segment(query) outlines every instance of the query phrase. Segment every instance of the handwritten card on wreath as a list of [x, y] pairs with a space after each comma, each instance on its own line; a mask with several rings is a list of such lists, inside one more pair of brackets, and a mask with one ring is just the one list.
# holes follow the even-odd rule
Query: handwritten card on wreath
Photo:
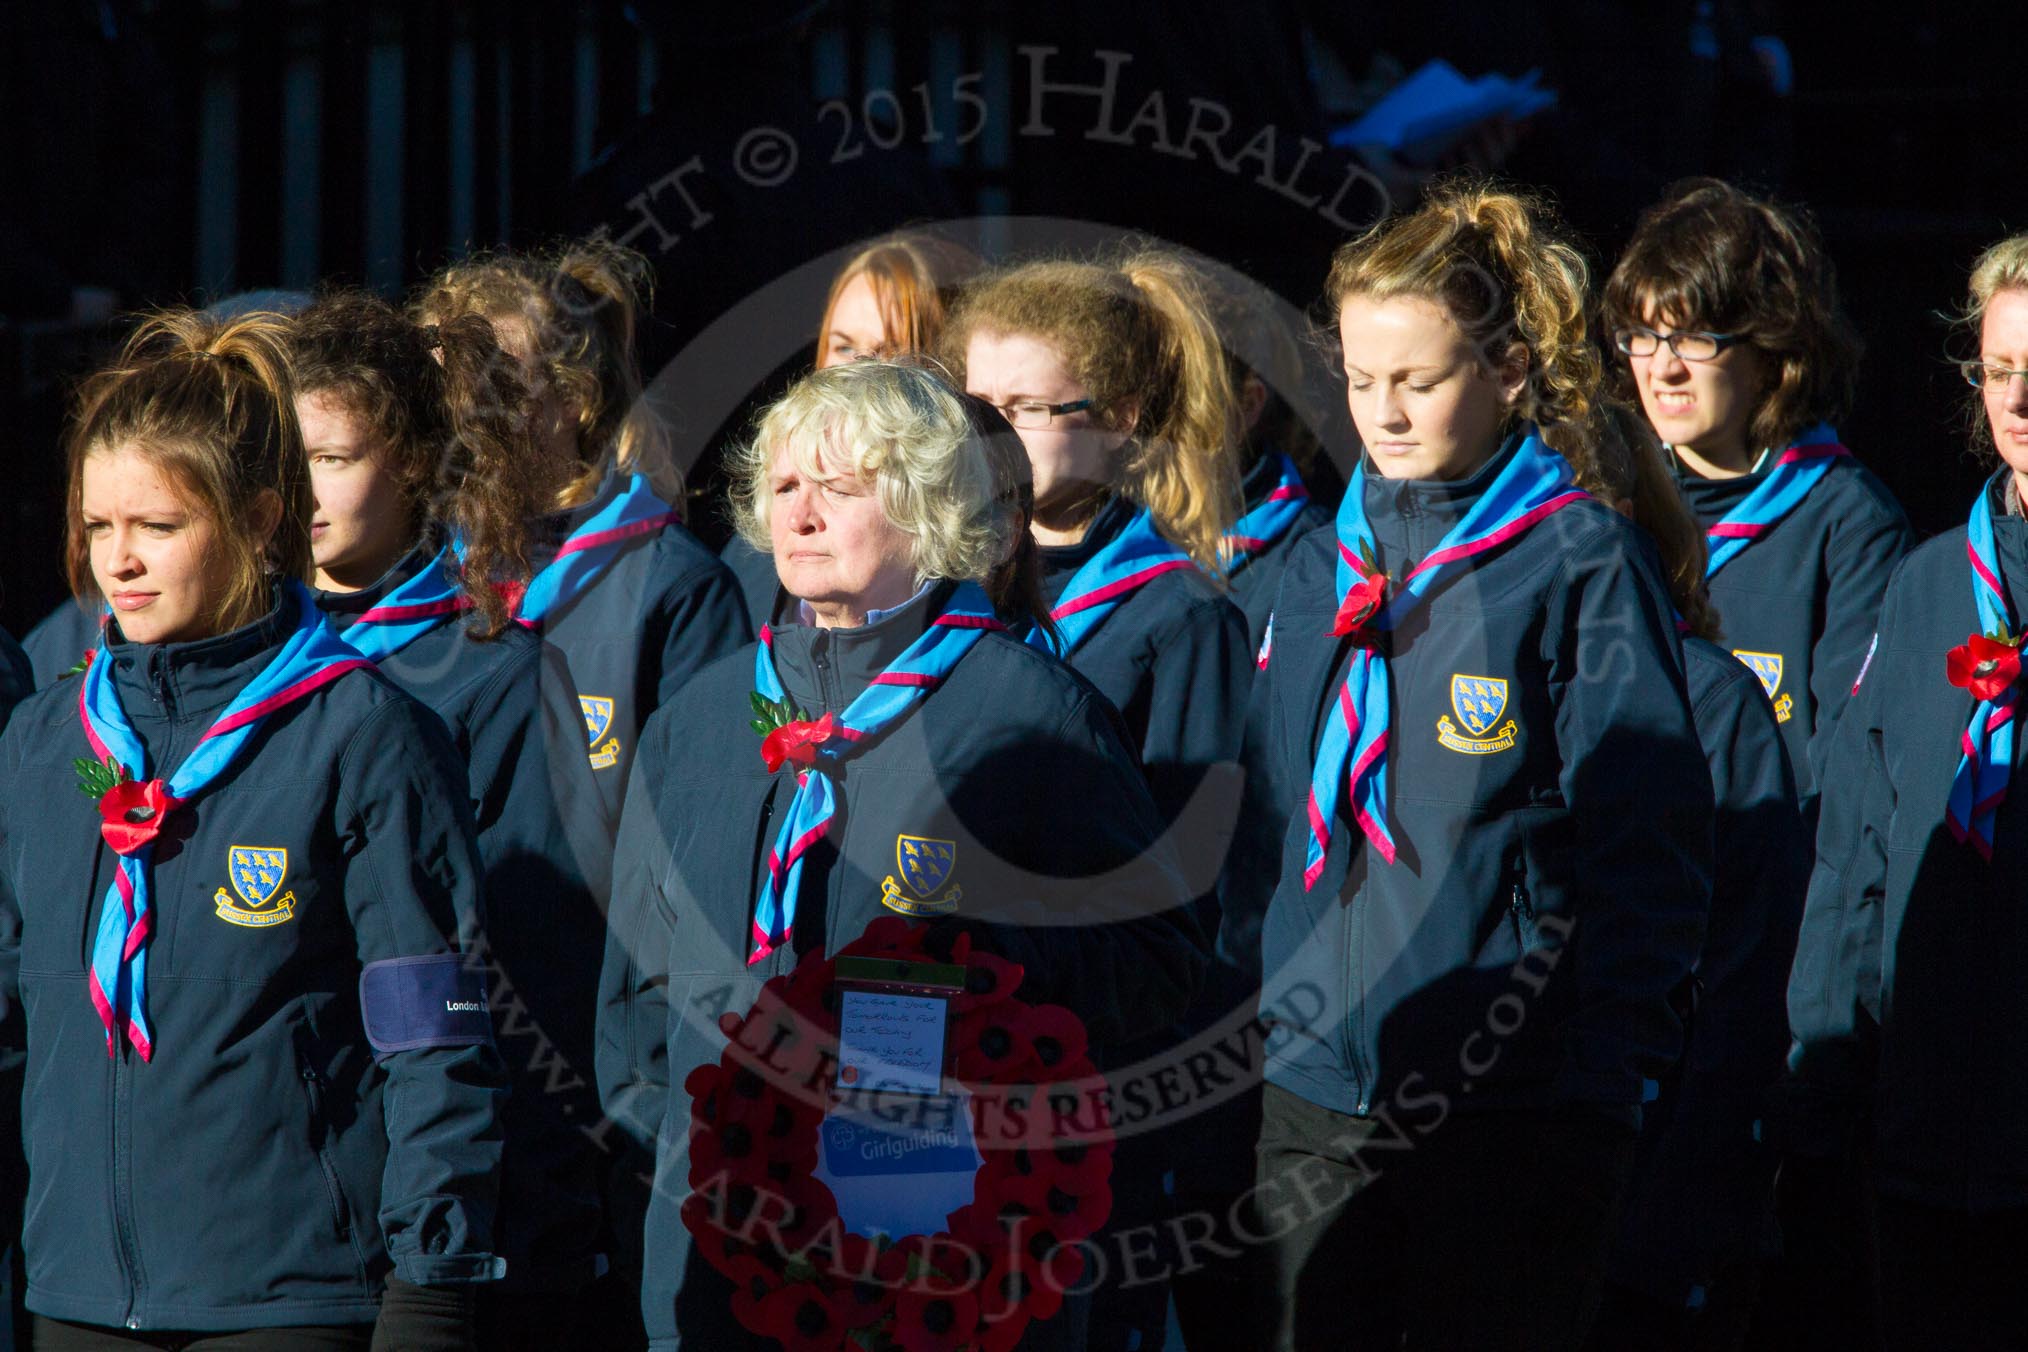
[[837, 1079], [839, 1088], [866, 1093], [938, 1094], [942, 1089], [949, 1002], [943, 998], [849, 989], [842, 992]]

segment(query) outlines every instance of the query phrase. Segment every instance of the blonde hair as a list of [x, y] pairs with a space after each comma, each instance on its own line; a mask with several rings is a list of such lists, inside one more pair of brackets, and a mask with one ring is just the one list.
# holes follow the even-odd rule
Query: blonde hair
[[1706, 536], [1667, 465], [1662, 445], [1644, 415], [1631, 405], [1608, 399], [1599, 406], [1604, 433], [1586, 471], [1578, 475], [1579, 485], [1614, 507], [1627, 502], [1629, 517], [1647, 532], [1657, 547], [1672, 600], [1690, 633], [1715, 642], [1721, 637], [1720, 616], [1709, 594], [1706, 578], [1708, 547]]
[[531, 375], [556, 387], [577, 411], [580, 470], [555, 489], [555, 508], [571, 509], [589, 502], [608, 473], [644, 475], [664, 500], [681, 505], [684, 487], [672, 457], [667, 429], [646, 402], [635, 350], [637, 328], [652, 299], [653, 267], [641, 252], [595, 236], [537, 254], [490, 254], [449, 265], [429, 282], [413, 306], [421, 322], [442, 325], [469, 314], [495, 321], [518, 319], [528, 327]]
[[872, 288], [889, 340], [886, 349], [872, 355], [883, 358], [912, 354], [927, 354], [935, 349], [956, 286], [978, 266], [978, 260], [963, 249], [930, 235], [899, 233], [879, 240], [856, 253], [836, 274], [826, 299], [817, 336], [819, 362], [823, 361], [840, 295], [853, 280], [864, 275]]
[[911, 540], [911, 560], [918, 584], [934, 578], [985, 582], [1010, 556], [1020, 522], [1018, 499], [1005, 473], [960, 396], [921, 366], [895, 362], [861, 361], [819, 370], [803, 378], [762, 414], [753, 437], [732, 453], [732, 501], [737, 529], [754, 548], [772, 554], [770, 470], [783, 454], [806, 479], [853, 478], [874, 484], [887, 521]]
[[[247, 624], [267, 609], [272, 574], [302, 579], [310, 573], [312, 500], [306, 462], [293, 409], [285, 315], [256, 311], [226, 320], [181, 307], [146, 315], [112, 364], [86, 380], [78, 391], [67, 446], [65, 569], [75, 597], [89, 607], [100, 600], [82, 515], [82, 474], [91, 455], [132, 448], [175, 484], [187, 505], [214, 523], [217, 541], [230, 555], [229, 581], [207, 614], [216, 633]], [[269, 492], [279, 497], [279, 522], [263, 542], [253, 526], [262, 497]]]
[[[1964, 305], [1950, 317], [1978, 346], [1984, 320], [1994, 298], [2007, 291], [2028, 291], [2028, 232], [2019, 232], [1984, 249], [1972, 266]], [[1964, 408], [1969, 433], [1977, 450], [1994, 456], [1998, 453], [1980, 391], [1967, 390]]]
[[1581, 252], [1563, 236], [1545, 204], [1532, 196], [1470, 180], [1456, 180], [1435, 186], [1419, 210], [1387, 220], [1337, 249], [1325, 291], [1334, 315], [1349, 298], [1422, 300], [1443, 307], [1491, 366], [1497, 365], [1513, 343], [1523, 345], [1529, 374], [1511, 416], [1534, 422], [1547, 442], [1582, 474], [1604, 429], [1597, 408], [1604, 373], [1601, 357], [1588, 332], [1590, 270]]
[[1205, 284], [1195, 268], [1174, 254], [1145, 250], [1126, 254], [1113, 263], [1038, 261], [1003, 269], [967, 288], [945, 330], [944, 361], [962, 382], [969, 341], [976, 332], [1031, 336], [1054, 346], [1093, 401], [1095, 420], [1110, 430], [1131, 434], [1113, 484], [1127, 498], [1150, 511], [1160, 532], [1214, 576], [1223, 570], [1223, 534], [1240, 513], [1241, 499], [1235, 454], [1236, 403], [1231, 376], [1213, 320]]

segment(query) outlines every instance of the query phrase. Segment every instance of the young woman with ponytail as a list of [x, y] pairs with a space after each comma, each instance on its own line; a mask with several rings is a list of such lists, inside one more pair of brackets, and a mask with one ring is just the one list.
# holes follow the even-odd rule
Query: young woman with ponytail
[[1647, 1082], [1671, 1064], [1681, 1032], [1668, 1000], [1695, 960], [1709, 893], [1713, 793], [1688, 706], [1670, 596], [1634, 526], [1575, 486], [1601, 447], [1600, 361], [1586, 331], [1587, 267], [1526, 197], [1456, 184], [1339, 249], [1329, 277], [1353, 419], [1365, 449], [1331, 533], [1315, 532], [1296, 546], [1280, 589], [1248, 771], [1257, 782], [1227, 872], [1225, 919], [1236, 937], [1258, 928], [1268, 1055], [1256, 1198], [1264, 1343], [1278, 1348], [1565, 1347], [1579, 1340], [1597, 1295]]
[[[970, 392], [1001, 409], [1025, 443], [1034, 478], [1033, 536], [1055, 633], [1031, 626], [1026, 641], [1055, 653], [1094, 684], [1122, 715], [1159, 809], [1185, 852], [1185, 868], [1208, 907], [1233, 813], [1223, 771], [1237, 760], [1252, 664], [1245, 617], [1225, 595], [1221, 580], [1231, 549], [1224, 537], [1240, 511], [1236, 448], [1238, 409], [1205, 282], [1174, 255], [1140, 251], [1106, 263], [1047, 261], [1018, 265], [980, 279], [963, 293], [944, 334], [945, 362]], [[1125, 1137], [1115, 1163], [1113, 1235], [1153, 1225], [1178, 1202], [1162, 1181], [1181, 1151], [1195, 1149], [1206, 1166], [1217, 1152], [1200, 1117], [1175, 1131]], [[1168, 1280], [1125, 1283], [1120, 1260], [1094, 1298], [1091, 1347], [1159, 1346], [1170, 1292]], [[1185, 1041], [1187, 1030], [1229, 1010], [1211, 999], [1177, 1027], [1120, 1052], [1118, 1064], [1148, 1071]], [[1172, 1259], [1156, 1264], [1165, 1274], [1183, 1265]]]
[[440, 326], [467, 314], [491, 320], [501, 344], [521, 362], [536, 414], [528, 452], [554, 476], [534, 552], [535, 574], [514, 604], [515, 614], [562, 650], [576, 679], [594, 775], [610, 817], [617, 820], [636, 737], [647, 717], [697, 670], [750, 638], [744, 607], [734, 577], [681, 524], [682, 485], [659, 420], [645, 401], [634, 349], [650, 271], [646, 258], [632, 250], [593, 238], [541, 254], [488, 256], [449, 266], [426, 287], [414, 306], [420, 321]]
[[507, 600], [530, 576], [531, 529], [557, 476], [526, 440], [525, 387], [486, 320], [472, 315], [425, 327], [368, 293], [325, 295], [291, 321], [288, 334], [298, 416], [315, 500], [311, 544], [318, 604], [345, 639], [443, 720], [464, 763], [484, 878], [485, 948], [513, 1090], [507, 1102], [496, 1249], [508, 1261], [507, 1278], [481, 1294], [481, 1342], [489, 1349], [581, 1347], [586, 1322], [578, 1301], [601, 1263], [600, 1153], [581, 1127], [599, 1116], [590, 1065], [611, 835], [581, 744], [582, 722], [569, 669], [556, 649], [508, 617]]
[[66, 563], [75, 591], [111, 608], [87, 669], [24, 702], [0, 739], [0, 1003], [26, 1026], [26, 1296], [40, 1348], [463, 1348], [472, 1346], [472, 1291], [502, 1274], [492, 1238], [504, 1078], [474, 945], [481, 929], [480, 872], [462, 770], [438, 720], [339, 638], [301, 582], [311, 569], [311, 504], [280, 316], [256, 314], [225, 322], [180, 310], [149, 317], [113, 364], [83, 385], [69, 437]]
[[[1988, 248], [1972, 267], [1963, 317], [1973, 353], [1960, 367], [1975, 393], [1975, 449], [2000, 461], [1970, 506], [1968, 524], [1917, 546], [1888, 582], [1875, 635], [1827, 751], [1816, 857], [1787, 1004], [1795, 1040], [1786, 1142], [1797, 1165], [1819, 1162], [1821, 1221], [1855, 1230], [1854, 1216], [1877, 1215], [1881, 1314], [1887, 1347], [2003, 1348], [2020, 1342], [2018, 1273], [2028, 1258], [2028, 1082], [2009, 1069], [2028, 1034], [2019, 977], [2028, 964], [2028, 932], [2019, 903], [2028, 869], [2028, 796], [2010, 785], [2018, 768], [2022, 616], [2028, 615], [2028, 320], [2028, 235], [2015, 235]], [[1839, 1197], [1865, 1202], [1832, 1211]]]

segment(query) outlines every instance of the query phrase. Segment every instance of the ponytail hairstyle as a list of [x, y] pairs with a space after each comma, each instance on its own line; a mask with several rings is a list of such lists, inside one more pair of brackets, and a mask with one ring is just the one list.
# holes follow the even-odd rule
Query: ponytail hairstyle
[[1721, 638], [1720, 616], [1709, 594], [1706, 576], [1708, 549], [1705, 533], [1683, 496], [1658, 438], [1638, 407], [1616, 400], [1605, 400], [1600, 405], [1603, 433], [1586, 473], [1579, 476], [1579, 485], [1614, 508], [1620, 508], [1654, 540], [1673, 602], [1690, 633], [1714, 642]]
[[989, 574], [984, 584], [998, 614], [1011, 623], [1028, 621], [1046, 632], [1053, 640], [1060, 636], [1043, 593], [1041, 554], [1030, 530], [1034, 506], [1033, 472], [1022, 441], [999, 409], [977, 395], [960, 395], [974, 435], [984, 447], [995, 490], [995, 501], [1007, 505], [1013, 528], [1006, 544], [1007, 555]]
[[635, 350], [636, 332], [652, 298], [653, 267], [642, 253], [594, 235], [541, 253], [487, 255], [449, 265], [427, 284], [413, 307], [420, 322], [442, 326], [470, 314], [492, 321], [501, 345], [525, 357], [526, 374], [537, 397], [547, 388], [556, 391], [576, 416], [579, 466], [552, 489], [552, 510], [568, 510], [588, 503], [608, 474], [642, 474], [664, 500], [681, 506], [684, 488], [671, 454], [667, 429], [647, 404]]
[[[1972, 267], [1964, 306], [1951, 317], [1968, 336], [1975, 356], [1978, 352], [1984, 319], [1995, 296], [2008, 291], [2028, 291], [2028, 233], [2022, 231], [1984, 249]], [[1980, 391], [1967, 387], [1967, 417], [1976, 448], [1990, 458], [1998, 456], [1992, 430], [1986, 417]]]
[[[1695, 178], [1676, 183], [1638, 219], [1634, 235], [1606, 283], [1601, 315], [1608, 331], [1645, 324], [1650, 315], [1672, 326], [1738, 335], [1760, 354], [1769, 377], [1748, 422], [1749, 449], [1786, 447], [1813, 422], [1835, 422], [1850, 409], [1863, 344], [1839, 307], [1835, 269], [1809, 216], [1747, 193], [1719, 179]], [[1633, 398], [1633, 374], [1620, 362], [1616, 381], [1623, 396]]]
[[1325, 296], [1334, 315], [1354, 296], [1380, 301], [1407, 297], [1441, 306], [1493, 367], [1518, 343], [1525, 349], [1528, 375], [1509, 420], [1535, 422], [1543, 437], [1583, 477], [1604, 431], [1598, 409], [1603, 373], [1602, 359], [1587, 330], [1590, 270], [1580, 250], [1565, 237], [1546, 204], [1534, 196], [1467, 178], [1437, 184], [1419, 210], [1385, 221], [1336, 250], [1328, 277]]
[[[286, 316], [254, 311], [226, 320], [185, 308], [159, 310], [144, 317], [111, 364], [86, 380], [78, 390], [66, 446], [67, 467], [65, 569], [75, 598], [93, 610], [103, 601], [92, 567], [82, 514], [82, 475], [92, 455], [134, 449], [176, 486], [189, 508], [212, 521], [219, 546], [231, 552], [230, 581], [213, 600], [208, 618], [215, 633], [241, 627], [267, 612], [275, 577], [306, 579], [310, 569], [311, 492], [295, 414], [286, 343]], [[257, 526], [267, 494], [278, 499], [280, 510], [275, 528], [263, 541]]]
[[934, 352], [957, 286], [980, 266], [977, 258], [964, 249], [930, 234], [901, 232], [879, 240], [856, 253], [837, 273], [828, 292], [817, 336], [817, 360], [823, 363], [839, 298], [850, 282], [864, 275], [872, 288], [890, 341], [880, 352], [854, 354], [884, 359]]
[[528, 395], [513, 358], [498, 347], [490, 322], [472, 313], [436, 325], [420, 325], [375, 295], [355, 291], [326, 294], [294, 318], [288, 337], [297, 396], [330, 398], [368, 426], [379, 440], [408, 515], [409, 539], [420, 541], [433, 521], [442, 521], [464, 541], [463, 586], [474, 611], [471, 632], [483, 640], [497, 637], [511, 619], [500, 586], [525, 585], [531, 574], [530, 523], [549, 509], [558, 475], [575, 467], [548, 465], [532, 431]]
[[1132, 502], [1149, 509], [1160, 532], [1214, 577], [1223, 574], [1223, 534], [1241, 511], [1239, 479], [1233, 449], [1237, 416], [1232, 380], [1211, 314], [1206, 286], [1196, 269], [1175, 254], [1141, 249], [1109, 263], [1040, 260], [990, 274], [965, 290], [943, 336], [944, 361], [962, 384], [968, 345], [974, 333], [1025, 335], [1053, 345], [1092, 400], [1097, 424], [1128, 436], [1112, 485]]

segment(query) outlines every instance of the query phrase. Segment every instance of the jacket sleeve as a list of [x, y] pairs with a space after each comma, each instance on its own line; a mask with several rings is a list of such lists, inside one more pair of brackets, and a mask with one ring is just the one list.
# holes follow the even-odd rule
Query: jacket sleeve
[[[1781, 1112], [1783, 1145], [1804, 1155], [1846, 1157], [1856, 1145], [1870, 1095], [1878, 1051], [1883, 896], [1887, 869], [1887, 841], [1896, 803], [1882, 745], [1884, 673], [1871, 669], [1833, 732], [1825, 760], [1815, 859], [1786, 1000], [1793, 1038]], [[1881, 612], [1881, 640], [1890, 636], [1898, 601], [1891, 588]]]
[[[481, 877], [465, 776], [440, 721], [411, 699], [391, 698], [370, 716], [350, 742], [341, 762], [339, 806], [347, 861], [343, 891], [362, 964], [445, 953], [477, 954], [482, 938]], [[396, 1275], [418, 1285], [490, 1280], [502, 1274], [491, 1249], [506, 1076], [498, 1050], [488, 1044], [393, 1051], [381, 1063], [387, 1081], [383, 1098], [388, 1153], [383, 1176], [380, 1220]]]
[[[664, 703], [705, 666], [753, 640], [745, 600], [730, 569], [707, 555], [703, 563], [682, 575], [670, 588], [649, 618], [650, 630], [644, 637], [643, 656], [659, 664], [654, 676], [655, 708]], [[652, 709], [640, 710], [643, 723]]]
[[12, 709], [35, 690], [34, 676], [28, 656], [19, 644], [3, 630], [0, 630], [0, 728], [4, 728]]
[[[1644, 1124], [1641, 1162], [1630, 1188], [1615, 1266], [1616, 1279], [1681, 1306], [1693, 1286], [1707, 1285], [1726, 1265], [1758, 1257], [1771, 1221], [1773, 1158], [1762, 1123], [1769, 1091], [1781, 1075], [1787, 1044], [1784, 998], [1809, 869], [1809, 844], [1795, 800], [1795, 784], [1777, 724], [1758, 682], [1741, 668], [1702, 698], [1694, 711], [1716, 792], [1715, 877], [1710, 918], [1696, 976], [1697, 993], [1685, 1055]], [[1730, 656], [1704, 658], [1736, 665]]]
[[1245, 716], [1241, 754], [1241, 787], [1238, 819], [1219, 884], [1220, 922], [1216, 942], [1221, 961], [1234, 965], [1258, 987], [1261, 976], [1260, 930], [1279, 880], [1288, 822], [1301, 803], [1301, 791], [1279, 753], [1281, 715], [1276, 696], [1276, 667], [1270, 659], [1253, 679]]
[[988, 948], [1026, 967], [1022, 998], [1065, 1005], [1083, 1018], [1095, 1045], [1113, 1045], [1157, 1031], [1181, 1017], [1201, 982], [1207, 964], [1206, 943], [1190, 906], [1193, 896], [1134, 758], [1117, 736], [1110, 713], [1095, 693], [1085, 693], [1055, 731], [987, 752], [950, 785], [953, 807], [978, 837], [987, 854], [961, 918], [943, 922], [938, 932], [973, 931]]
[[1576, 1007], [1567, 1024], [1567, 1074], [1574, 1097], [1631, 1104], [1641, 1101], [1643, 1079], [1659, 1078], [1678, 1053], [1682, 1027], [1668, 1000], [1696, 962], [1710, 896], [1713, 808], [1711, 778], [1692, 724], [1670, 603], [1643, 545], [1618, 532], [1604, 532], [1575, 547], [1550, 595], [1544, 640], [1550, 663], [1563, 798], [1575, 827], [1574, 928], [1568, 938], [1576, 971]]
[[1815, 718], [1808, 746], [1810, 781], [1821, 789], [1830, 731], [1848, 702], [1879, 620], [1879, 614], [1888, 580], [1916, 541], [1904, 516], [1896, 509], [1877, 511], [1839, 529], [1826, 558], [1826, 592], [1822, 627], [1811, 657], [1811, 689]]

